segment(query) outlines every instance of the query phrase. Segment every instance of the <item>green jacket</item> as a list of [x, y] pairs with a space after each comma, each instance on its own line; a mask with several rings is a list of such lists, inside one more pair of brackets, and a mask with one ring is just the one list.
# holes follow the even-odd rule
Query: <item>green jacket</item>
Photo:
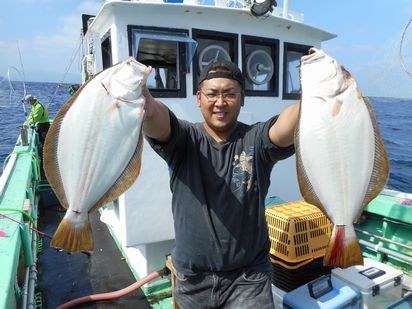
[[36, 125], [40, 123], [48, 123], [49, 121], [48, 112], [47, 110], [39, 100], [36, 100], [32, 106], [31, 112], [28, 117], [28, 123], [31, 125]]

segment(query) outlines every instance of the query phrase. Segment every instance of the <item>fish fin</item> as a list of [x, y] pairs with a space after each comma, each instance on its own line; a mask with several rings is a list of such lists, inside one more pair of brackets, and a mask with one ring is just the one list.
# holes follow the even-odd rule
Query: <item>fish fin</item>
[[76, 216], [79, 214], [70, 215], [71, 209], [68, 209], [67, 213], [63, 219], [60, 223], [53, 237], [50, 246], [61, 249], [68, 252], [73, 253], [83, 251], [93, 251], [93, 236], [92, 231], [91, 224], [88, 218], [79, 220]]
[[373, 111], [372, 105], [370, 101], [367, 97], [363, 97], [363, 100], [368, 110], [372, 123], [374, 131], [375, 141], [375, 147], [374, 164], [371, 177], [368, 186], [365, 197], [362, 203], [362, 207], [356, 217], [355, 222], [357, 222], [361, 215], [364, 208], [382, 191], [388, 180], [389, 174], [389, 161], [388, 157], [383, 141], [377, 121]]
[[325, 266], [345, 268], [355, 265], [363, 265], [363, 258], [361, 250], [354, 230], [353, 225], [348, 226], [346, 225], [335, 225], [333, 229], [332, 233], [325, 255], [323, 264]]
[[295, 132], [295, 145], [296, 161], [297, 175], [300, 191], [303, 197], [306, 202], [316, 206], [321, 209], [326, 216], [327, 213], [321, 203], [319, 198], [310, 182], [304, 167], [301, 154], [299, 138], [300, 132], [300, 128], [299, 121], [296, 127]]
[[135, 151], [131, 159], [126, 167], [118, 178], [112, 186], [102, 197], [90, 210], [90, 212], [95, 211], [107, 203], [111, 202], [127, 190], [136, 180], [140, 173], [141, 167], [142, 156], [143, 144], [143, 131], [141, 126], [139, 138]]

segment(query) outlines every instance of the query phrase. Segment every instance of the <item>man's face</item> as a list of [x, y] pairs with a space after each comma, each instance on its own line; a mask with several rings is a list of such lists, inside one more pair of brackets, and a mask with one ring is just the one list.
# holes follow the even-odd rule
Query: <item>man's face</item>
[[200, 90], [196, 94], [198, 103], [205, 121], [206, 130], [212, 135], [227, 139], [236, 127], [237, 121], [241, 106], [243, 105], [243, 97], [240, 85], [237, 81], [225, 78], [214, 78], [203, 82]]

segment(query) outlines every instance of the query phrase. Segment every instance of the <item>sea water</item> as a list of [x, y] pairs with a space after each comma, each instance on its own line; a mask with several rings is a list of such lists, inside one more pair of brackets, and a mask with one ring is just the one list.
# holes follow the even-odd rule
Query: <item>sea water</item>
[[[412, 99], [385, 98], [379, 97], [370, 97], [386, 148], [389, 155], [390, 163], [390, 174], [387, 188], [412, 193]], [[7, 102], [9, 98], [6, 94], [0, 93], [0, 172], [2, 172], [4, 159], [12, 152], [19, 133], [19, 128], [25, 120], [23, 104], [17, 100], [13, 103]], [[44, 105], [48, 106], [50, 118], [53, 118], [63, 103], [67, 101], [70, 97], [68, 90], [68, 85], [62, 85], [54, 83], [35, 83], [26, 83], [26, 88], [29, 93], [36, 96]], [[24, 106], [29, 114], [30, 106]]]

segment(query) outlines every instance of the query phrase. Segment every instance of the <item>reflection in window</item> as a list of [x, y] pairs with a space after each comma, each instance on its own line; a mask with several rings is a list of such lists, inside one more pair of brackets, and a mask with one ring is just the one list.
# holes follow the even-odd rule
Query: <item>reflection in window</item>
[[300, 59], [303, 55], [301, 52], [291, 51], [289, 51], [286, 56], [286, 92], [289, 93], [300, 93], [301, 90], [300, 83], [299, 73]]
[[154, 27], [132, 26], [128, 26], [129, 38], [129, 54], [145, 65], [152, 67], [152, 72], [148, 79], [147, 84], [154, 97], [186, 97], [186, 75], [197, 45], [195, 41], [188, 36], [188, 31], [181, 29], [170, 29]]
[[103, 69], [105, 69], [112, 66], [113, 63], [112, 58], [112, 51], [111, 38], [110, 31], [108, 31], [105, 36], [103, 36], [101, 44], [102, 55]]
[[137, 53], [137, 60], [142, 63], [152, 66], [153, 70], [147, 82], [148, 87], [152, 89], [176, 89], [180, 88], [179, 77], [177, 73], [179, 61], [178, 62], [179, 47], [177, 42], [169, 41], [159, 41], [148, 39], [141, 39]]
[[283, 99], [299, 99], [301, 94], [300, 75], [300, 61], [301, 57], [308, 54], [308, 51], [311, 46], [302, 45], [290, 43], [284, 43], [283, 82]]

